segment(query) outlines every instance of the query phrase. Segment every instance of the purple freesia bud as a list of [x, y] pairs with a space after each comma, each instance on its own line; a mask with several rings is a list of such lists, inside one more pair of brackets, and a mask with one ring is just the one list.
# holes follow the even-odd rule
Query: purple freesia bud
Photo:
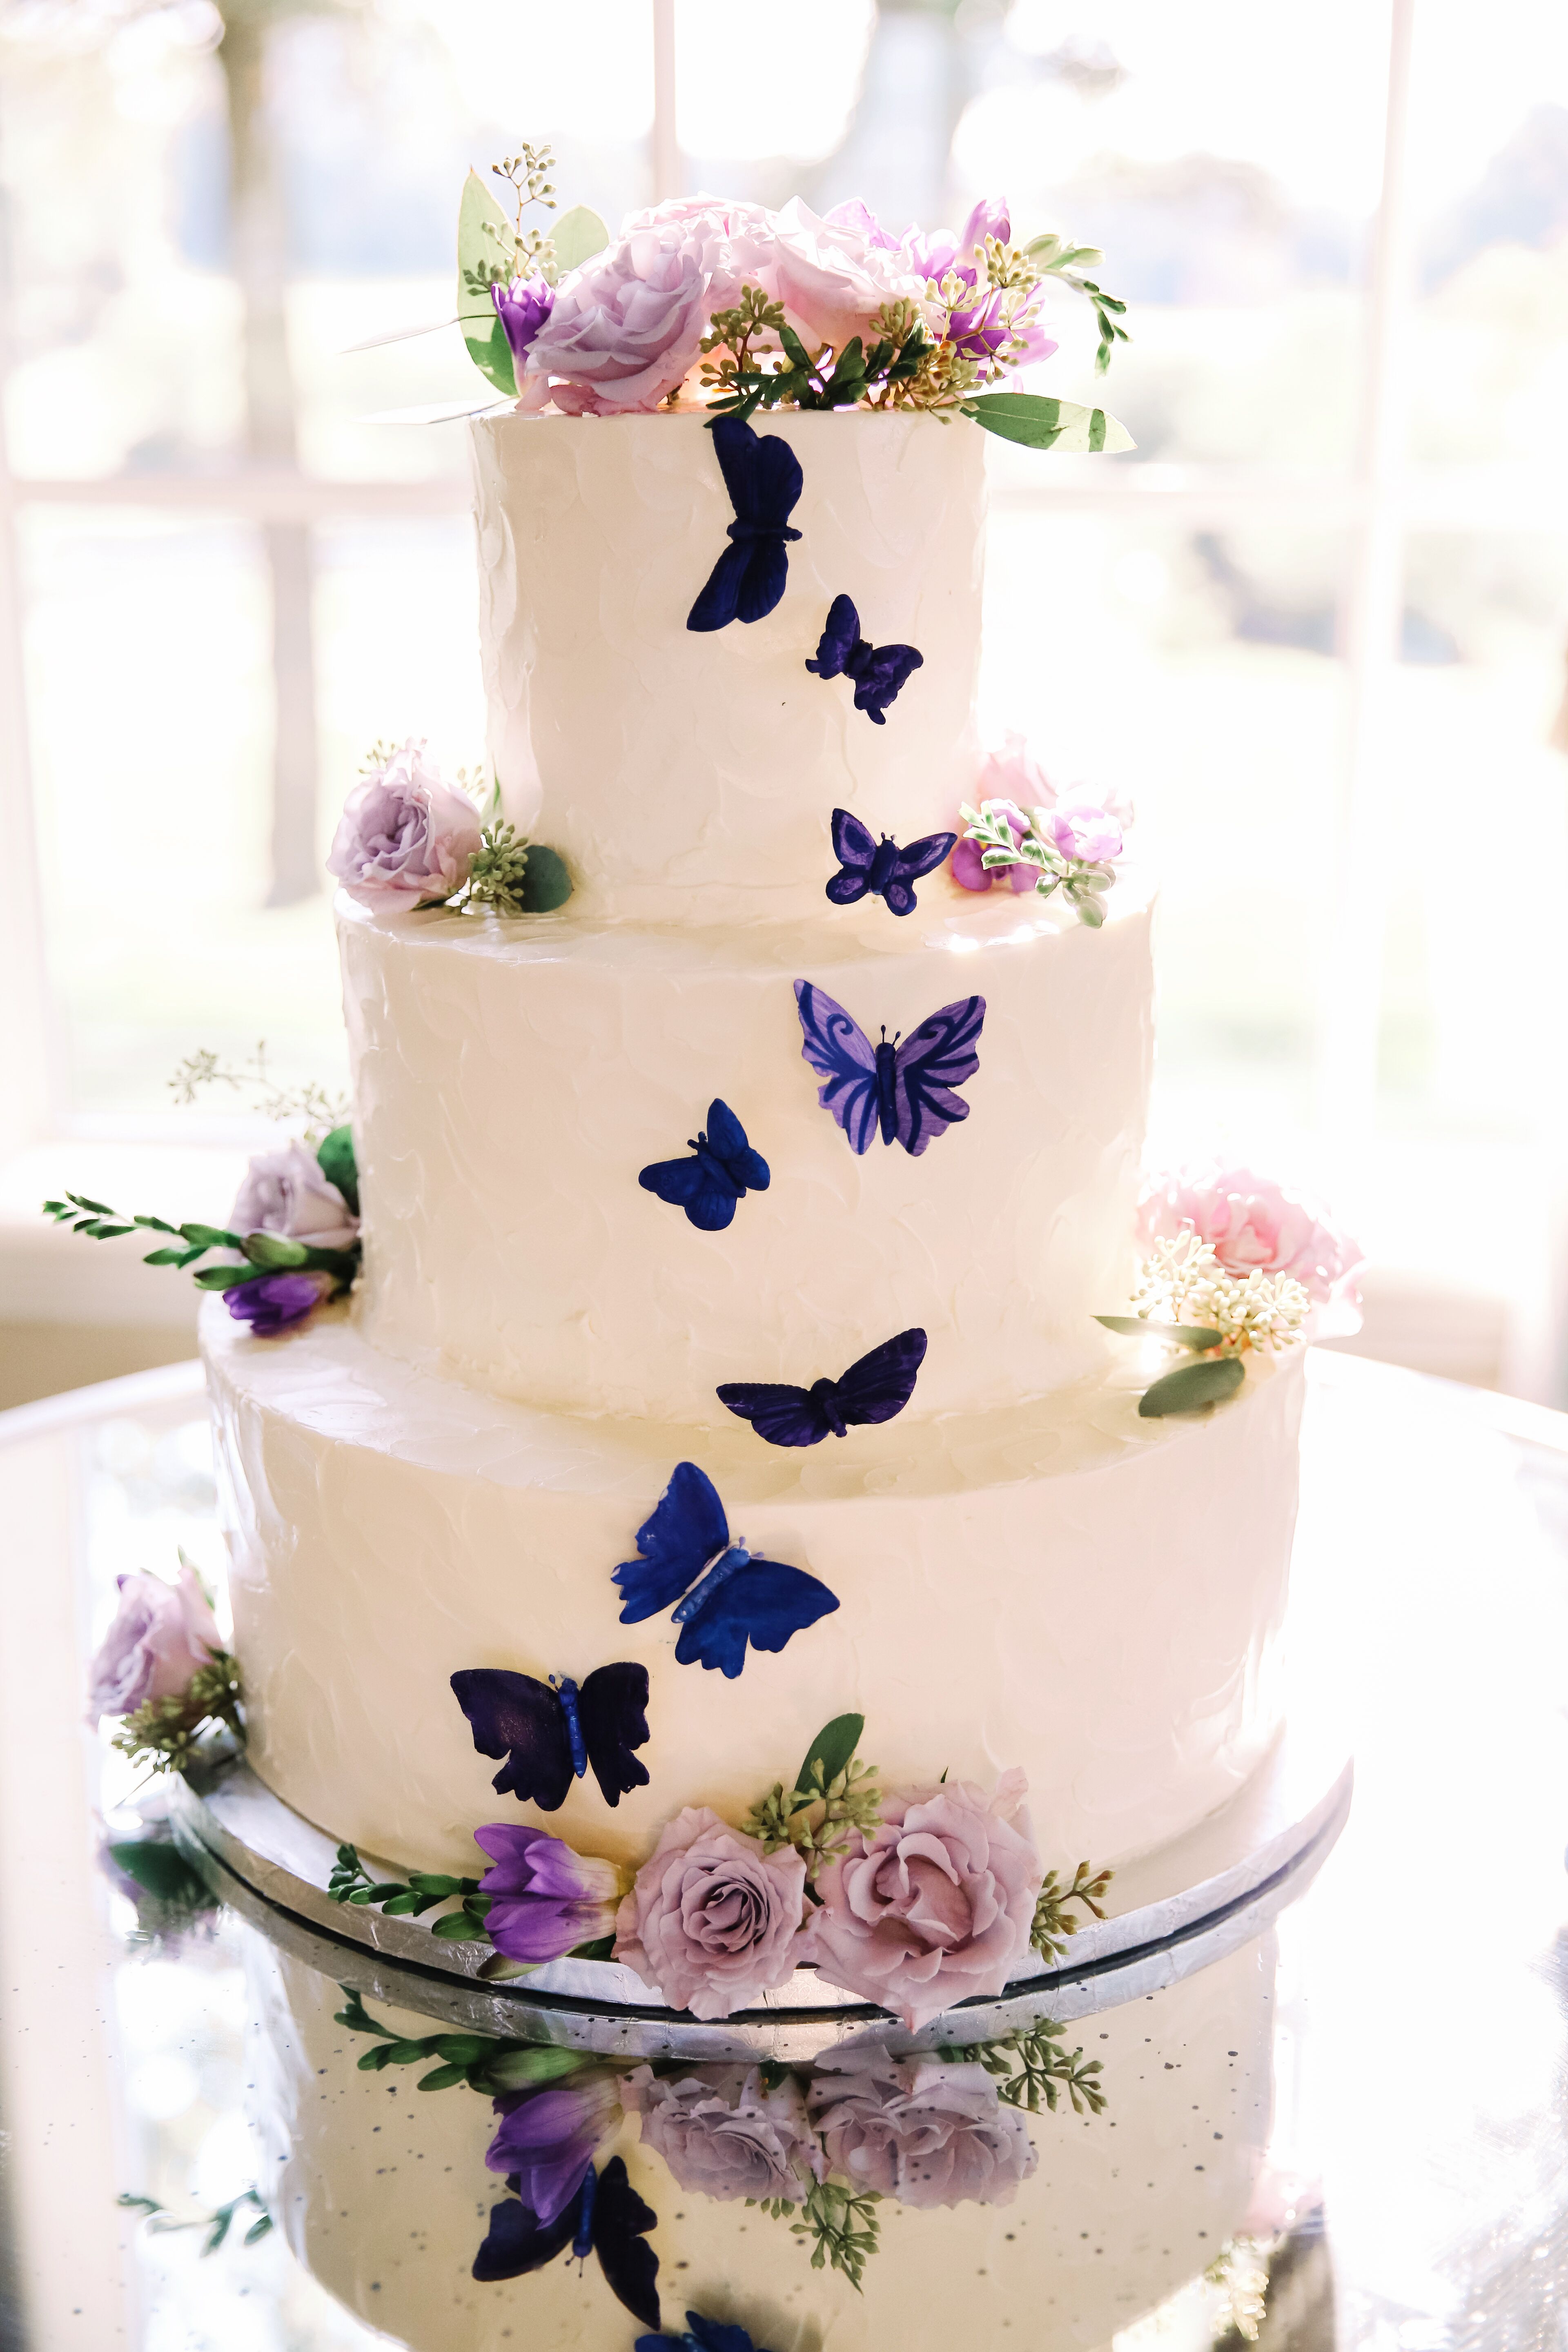
[[621, 2126], [623, 2111], [615, 2072], [589, 2067], [566, 2082], [543, 2090], [503, 2094], [493, 2102], [501, 2122], [487, 2152], [486, 2166], [513, 2180], [519, 2197], [542, 2226], [555, 2220], [572, 2200], [598, 2149]]
[[304, 1319], [333, 1286], [331, 1276], [320, 1272], [288, 1271], [267, 1274], [226, 1291], [225, 1303], [235, 1319], [249, 1324], [255, 1337], [273, 1336]]
[[1010, 209], [1005, 197], [988, 197], [978, 200], [968, 217], [960, 239], [960, 249], [967, 257], [989, 236], [1005, 245], [1009, 242], [1011, 235]]
[[614, 1864], [598, 1857], [580, 1855], [563, 1841], [525, 1824], [496, 1823], [477, 1829], [474, 1839], [493, 1860], [479, 1884], [491, 1901], [485, 1926], [496, 1948], [512, 1959], [532, 1966], [564, 1956], [577, 1946], [613, 1934], [624, 1879]]
[[541, 274], [530, 278], [516, 278], [508, 285], [493, 283], [490, 289], [492, 301], [514, 360], [521, 361], [551, 312], [554, 300], [554, 289]]

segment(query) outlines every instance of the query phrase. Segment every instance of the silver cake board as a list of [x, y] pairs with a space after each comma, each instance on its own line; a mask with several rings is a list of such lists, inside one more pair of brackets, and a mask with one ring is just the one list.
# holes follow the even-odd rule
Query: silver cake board
[[630, 2058], [763, 2059], [802, 2064], [863, 2034], [894, 2053], [996, 2039], [1048, 2018], [1067, 2023], [1150, 1995], [1205, 1968], [1258, 1936], [1308, 1887], [1342, 1830], [1351, 1804], [1352, 1769], [1343, 1756], [1288, 1731], [1237, 1796], [1186, 1834], [1118, 1871], [1110, 1894], [1115, 1915], [1079, 1928], [1056, 1968], [1012, 1982], [1002, 1998], [964, 2002], [911, 2034], [878, 2007], [850, 2000], [806, 1968], [761, 2004], [712, 2025], [665, 2008], [635, 1972], [613, 1963], [563, 1959], [507, 1980], [484, 1981], [478, 1970], [494, 1957], [487, 1943], [438, 1940], [425, 1921], [333, 1901], [327, 1892], [336, 1843], [278, 1799], [242, 1759], [178, 1780], [171, 1823], [179, 1847], [214, 1893], [286, 1951], [344, 1986], [460, 2029]]

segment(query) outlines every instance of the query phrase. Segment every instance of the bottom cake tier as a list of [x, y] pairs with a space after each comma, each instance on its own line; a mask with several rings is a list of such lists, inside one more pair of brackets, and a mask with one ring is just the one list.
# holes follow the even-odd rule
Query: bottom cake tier
[[[1135, 1364], [1007, 1412], [899, 1421], [802, 1454], [765, 1446], [740, 1423], [712, 1429], [549, 1416], [416, 1370], [371, 1348], [341, 1309], [279, 1339], [245, 1337], [215, 1301], [203, 1323], [252, 1765], [278, 1796], [331, 1834], [405, 1866], [473, 1872], [475, 1827], [500, 1818], [537, 1822], [585, 1851], [639, 1863], [681, 1806], [708, 1805], [731, 1822], [796, 1767], [825, 1721], [855, 1711], [885, 1787], [1026, 1773], [1037, 1842], [1049, 1865], [1115, 1864], [1177, 1836], [1227, 1799], [1256, 1767], [1279, 1725], [1279, 1665], [1296, 1510], [1303, 1356], [1252, 1360], [1239, 1396], [1198, 1416], [1141, 1421]], [[736, 1538], [821, 1580], [840, 1605], [775, 1654], [751, 1653], [738, 1679], [679, 1663], [669, 1614], [624, 1626], [613, 1574], [681, 1459], [694, 1459], [717, 1486]], [[609, 1810], [590, 1775], [548, 1815], [498, 1795], [449, 1685], [454, 1671], [486, 1666], [576, 1677], [620, 1658], [648, 1669], [648, 1782]]]

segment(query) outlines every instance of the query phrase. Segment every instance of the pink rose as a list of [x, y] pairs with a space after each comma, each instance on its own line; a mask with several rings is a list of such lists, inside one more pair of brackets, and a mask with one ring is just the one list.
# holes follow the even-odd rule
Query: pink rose
[[1003, 1775], [993, 1796], [975, 1784], [960, 1781], [899, 1794], [885, 1803], [882, 1821], [868, 1841], [857, 1832], [849, 1852], [823, 1874], [816, 1889], [823, 1902], [812, 1923], [813, 1953], [828, 1981], [896, 2012], [911, 2031], [966, 1997], [998, 1996], [1026, 1958], [1042, 1870], [1024, 1799], [1027, 1781], [1016, 1769]]
[[759, 2068], [712, 2064], [678, 2077], [656, 2077], [650, 2067], [640, 2067], [620, 2084], [626, 2112], [638, 2115], [642, 2142], [661, 2156], [680, 2188], [722, 2200], [804, 2200], [812, 2182], [822, 2179], [825, 2168], [820, 2147], [810, 2126], [801, 2089], [792, 2074], [764, 2093]]
[[783, 304], [790, 321], [810, 344], [827, 344], [839, 352], [857, 335], [868, 343], [874, 336], [873, 320], [884, 305], [904, 299], [913, 302], [922, 318], [931, 311], [924, 279], [907, 266], [898, 250], [873, 239], [882, 235], [872, 223], [870, 232], [841, 211], [834, 221], [818, 218], [796, 197], [774, 217], [775, 246], [763, 285]]
[[1123, 794], [1114, 791], [1093, 790], [1082, 783], [1059, 788], [1049, 781], [1038, 759], [1021, 732], [1011, 730], [1004, 735], [1001, 745], [988, 753], [970, 797], [976, 803], [988, 799], [1008, 800], [1022, 809], [1084, 806], [1114, 820], [1125, 833], [1133, 822], [1133, 809]]
[[1241, 1279], [1254, 1271], [1293, 1276], [1320, 1307], [1333, 1304], [1352, 1317], [1360, 1299], [1352, 1277], [1365, 1259], [1360, 1245], [1334, 1228], [1305, 1200], [1247, 1169], [1184, 1171], [1154, 1179], [1139, 1204], [1139, 1231], [1143, 1242], [1177, 1238], [1188, 1228], [1213, 1246], [1220, 1266]]
[[659, 1990], [668, 2004], [703, 2019], [723, 2018], [786, 1981], [803, 1955], [801, 1924], [805, 1893], [805, 1860], [793, 1847], [766, 1855], [759, 1843], [734, 1831], [706, 1808], [686, 1808], [664, 1828], [658, 1844], [618, 1910], [615, 1956]]
[[916, 2208], [1008, 2203], [1038, 2163], [1022, 2113], [999, 2102], [995, 2082], [978, 2063], [948, 2063], [920, 2056], [896, 2061], [879, 2053], [864, 2057], [846, 2053], [827, 2060], [811, 2084], [808, 2107], [832, 2170], [846, 2177], [857, 2190], [891, 2197]]
[[1123, 854], [1124, 843], [1122, 828], [1112, 814], [1089, 804], [1073, 802], [1039, 813], [1044, 820], [1040, 830], [1066, 859], [1094, 864], [1114, 861]]
[[359, 1223], [338, 1188], [325, 1176], [313, 1152], [302, 1142], [294, 1141], [279, 1150], [252, 1157], [229, 1216], [230, 1229], [243, 1236], [254, 1232], [273, 1233], [322, 1249], [349, 1250], [358, 1238]]
[[326, 864], [353, 897], [370, 906], [386, 900], [408, 902], [449, 897], [467, 878], [470, 860], [482, 845], [479, 821], [474, 806], [464, 795], [446, 786], [421, 743], [410, 740], [381, 769], [367, 776], [349, 795]]
[[221, 1633], [195, 1571], [184, 1564], [174, 1583], [143, 1571], [120, 1577], [117, 1612], [89, 1666], [89, 1719], [130, 1715], [152, 1700], [182, 1696], [194, 1677], [224, 1647]]

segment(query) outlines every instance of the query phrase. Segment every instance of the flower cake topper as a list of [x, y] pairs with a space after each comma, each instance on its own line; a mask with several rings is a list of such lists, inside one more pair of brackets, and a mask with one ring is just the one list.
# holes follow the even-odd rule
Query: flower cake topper
[[721, 555], [689, 614], [686, 627], [694, 632], [715, 632], [735, 620], [752, 624], [772, 612], [783, 597], [787, 577], [787, 545], [802, 538], [788, 520], [803, 490], [802, 467], [789, 445], [777, 436], [758, 436], [746, 423], [731, 415], [716, 418], [712, 431], [713, 446], [735, 515], [727, 534], [731, 543]]
[[900, 1333], [858, 1360], [837, 1381], [819, 1377], [808, 1389], [783, 1383], [728, 1382], [715, 1391], [722, 1402], [772, 1444], [789, 1447], [811, 1447], [832, 1434], [842, 1439], [849, 1425], [876, 1425], [896, 1417], [909, 1402], [928, 1347], [926, 1331], [917, 1328]]
[[422, 742], [411, 739], [396, 749], [379, 743], [372, 748], [362, 781], [349, 794], [327, 860], [328, 868], [357, 902], [374, 909], [427, 909], [443, 907], [509, 917], [553, 911], [571, 896], [571, 877], [556, 851], [527, 840], [499, 814], [499, 786], [491, 797], [497, 813], [486, 823], [467, 793], [446, 784]]
[[805, 668], [826, 681], [847, 676], [854, 685], [854, 706], [879, 726], [886, 723], [886, 711], [914, 671], [923, 666], [923, 656], [912, 646], [899, 643], [876, 647], [861, 635], [858, 610], [848, 594], [840, 593], [833, 600], [815, 658], [806, 660]]
[[468, 1721], [479, 1753], [506, 1761], [491, 1785], [552, 1812], [562, 1806], [573, 1782], [592, 1769], [606, 1804], [617, 1807], [622, 1795], [648, 1782], [648, 1771], [633, 1751], [648, 1741], [647, 1668], [626, 1660], [597, 1668], [580, 1685], [569, 1676], [545, 1682], [514, 1671], [487, 1668], [462, 1670], [450, 1676], [451, 1687]]
[[955, 846], [956, 834], [947, 832], [922, 837], [902, 848], [887, 834], [878, 841], [853, 813], [837, 807], [832, 813], [832, 844], [840, 868], [826, 885], [826, 895], [833, 904], [843, 906], [858, 903], [868, 895], [880, 898], [891, 914], [901, 919], [916, 909], [917, 901], [912, 884], [935, 869]]
[[615, 1568], [612, 1578], [622, 1592], [621, 1623], [637, 1623], [672, 1605], [673, 1621], [682, 1626], [676, 1651], [678, 1664], [698, 1663], [733, 1680], [743, 1670], [748, 1641], [757, 1651], [778, 1652], [797, 1633], [839, 1608], [837, 1596], [802, 1570], [752, 1555], [743, 1542], [731, 1542], [723, 1506], [712, 1483], [695, 1463], [679, 1463], [660, 1502], [636, 1537], [639, 1556]]
[[752, 1148], [742, 1122], [723, 1101], [716, 1097], [710, 1105], [707, 1128], [688, 1142], [694, 1158], [652, 1163], [639, 1171], [638, 1184], [665, 1202], [682, 1207], [690, 1224], [707, 1233], [726, 1230], [732, 1221], [738, 1202], [749, 1191], [764, 1192], [772, 1181], [768, 1163]]
[[970, 1106], [952, 1089], [973, 1076], [979, 1066], [976, 1046], [985, 1013], [985, 1000], [977, 994], [937, 1009], [905, 1042], [888, 1041], [884, 1028], [876, 1045], [844, 1007], [810, 982], [796, 979], [795, 986], [803, 1037], [802, 1057], [824, 1081], [817, 1095], [857, 1155], [864, 1155], [879, 1130], [885, 1146], [897, 1141], [912, 1156], [919, 1156], [950, 1127], [968, 1118]]

